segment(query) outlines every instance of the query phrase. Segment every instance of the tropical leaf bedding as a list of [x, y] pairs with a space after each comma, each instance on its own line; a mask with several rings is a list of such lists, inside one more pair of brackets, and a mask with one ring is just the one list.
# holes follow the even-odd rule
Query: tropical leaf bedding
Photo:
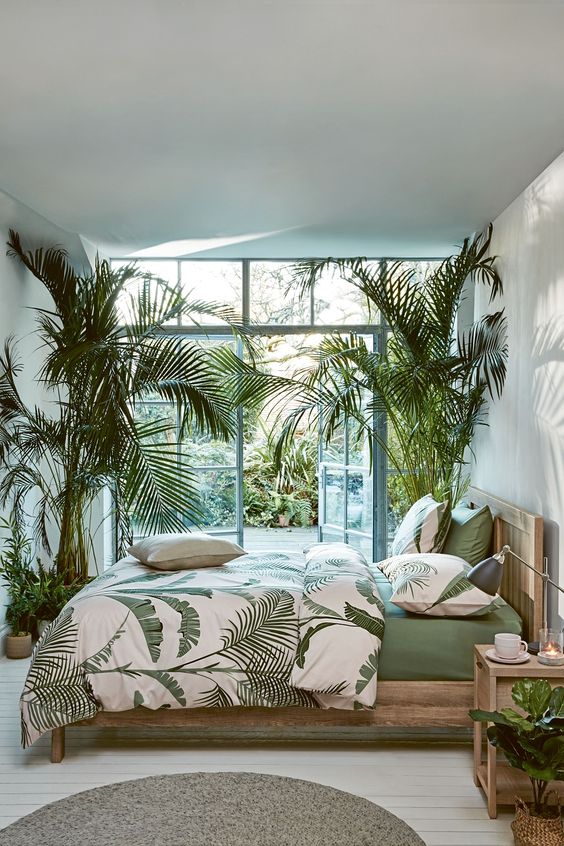
[[220, 567], [170, 572], [152, 570], [130, 557], [117, 563], [73, 598], [43, 635], [36, 648], [21, 699], [23, 746], [28, 746], [50, 729], [93, 717], [99, 710], [122, 711], [141, 706], [151, 709], [162, 708], [295, 705], [316, 708], [362, 709], [375, 707], [378, 658], [384, 629], [383, 607], [374, 578], [363, 558], [330, 545], [319, 545], [306, 557], [278, 552], [249, 554]]
[[394, 556], [381, 562], [377, 565], [392, 584], [393, 592], [390, 602], [409, 612], [431, 616], [450, 617], [485, 616], [505, 604], [502, 598], [496, 594], [492, 597], [472, 584], [467, 577], [471, 568], [463, 559], [457, 556], [445, 554], [427, 553], [429, 554], [402, 555]]

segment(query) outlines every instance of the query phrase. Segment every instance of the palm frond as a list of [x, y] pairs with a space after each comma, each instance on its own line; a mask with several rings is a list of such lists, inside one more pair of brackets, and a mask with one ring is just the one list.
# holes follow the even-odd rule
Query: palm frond
[[299, 668], [303, 669], [305, 665], [305, 661], [307, 653], [311, 645], [311, 641], [314, 636], [327, 627], [333, 626], [338, 623], [329, 621], [325, 621], [308, 627], [304, 635], [300, 637], [300, 641], [296, 653], [296, 664]]
[[233, 701], [229, 695], [218, 683], [212, 682], [211, 688], [200, 696], [196, 703], [196, 707], [229, 707], [233, 705]]
[[123, 467], [125, 472], [121, 479], [121, 497], [127, 511], [134, 514], [140, 530], [148, 534], [182, 531], [187, 523], [200, 523], [204, 516], [199, 503], [199, 490], [196, 478], [187, 460], [180, 452], [181, 444], [174, 442], [154, 442], [155, 438], [170, 431], [164, 424], [154, 423], [143, 424], [136, 422], [135, 431], [124, 445]]
[[198, 612], [191, 604], [186, 601], [180, 600], [175, 597], [160, 594], [157, 599], [166, 604], [179, 614], [181, 619], [180, 626], [178, 633], [180, 637], [177, 657], [183, 657], [194, 646], [198, 644], [201, 632], [200, 625], [200, 618]]
[[[312, 366], [298, 375], [308, 394], [285, 412], [275, 456], [279, 465], [299, 429], [307, 425], [319, 427], [326, 445], [346, 423], [353, 424], [369, 446], [372, 462], [372, 444], [376, 442], [398, 473], [397, 479], [411, 503], [430, 492], [439, 497], [456, 501], [467, 481], [464, 474], [465, 456], [477, 426], [486, 423], [486, 391], [493, 397], [500, 396], [506, 376], [507, 351], [503, 311], [484, 317], [455, 339], [458, 313], [468, 284], [483, 284], [490, 287], [492, 300], [503, 291], [494, 256], [490, 255], [492, 226], [481, 235], [464, 241], [457, 253], [430, 267], [423, 278], [417, 276], [415, 263], [400, 261], [370, 262], [363, 258], [310, 260], [295, 265], [294, 280], [302, 291], [310, 290], [326, 273], [333, 272], [361, 291], [373, 313], [377, 311], [390, 329], [386, 345], [376, 353], [368, 350], [362, 339], [343, 335], [326, 338], [312, 356]], [[388, 436], [383, 439], [374, 423], [385, 417]]]
[[501, 396], [507, 372], [508, 347], [507, 342], [507, 320], [502, 310], [486, 315], [474, 323], [459, 339], [459, 356], [471, 378], [486, 386], [490, 396]]
[[271, 589], [260, 596], [251, 604], [236, 612], [235, 621], [231, 623], [222, 636], [223, 644], [221, 652], [229, 656], [236, 661], [244, 668], [252, 664], [258, 653], [264, 652], [278, 654], [281, 647], [293, 652], [297, 642], [297, 624], [294, 608], [294, 600], [291, 594], [283, 590]]
[[68, 252], [59, 246], [46, 249], [40, 248], [33, 251], [27, 251], [23, 248], [19, 234], [10, 228], [8, 243], [8, 256], [17, 257], [32, 274], [43, 283], [51, 295], [59, 311], [68, 313], [69, 305], [73, 301], [77, 277], [75, 272], [68, 260]]
[[384, 634], [384, 620], [380, 617], [375, 617], [367, 613], [367, 612], [352, 605], [348, 601], [345, 604], [345, 618], [361, 628], [363, 628], [375, 637], [382, 639]]
[[163, 639], [163, 625], [157, 614], [154, 606], [149, 598], [138, 598], [125, 596], [120, 593], [105, 592], [106, 596], [128, 608], [138, 622], [150, 656], [153, 662], [159, 661], [160, 653], [160, 649]]

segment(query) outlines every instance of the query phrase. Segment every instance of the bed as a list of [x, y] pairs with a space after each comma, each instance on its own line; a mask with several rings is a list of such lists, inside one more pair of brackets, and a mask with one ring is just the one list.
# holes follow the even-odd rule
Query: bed
[[493, 643], [495, 634], [501, 632], [510, 632], [521, 634], [523, 628], [521, 616], [507, 603], [484, 616], [462, 618], [458, 617], [431, 617], [410, 613], [391, 603], [392, 585], [380, 571], [375, 571], [375, 578], [379, 593], [384, 603], [386, 628], [379, 656], [378, 677], [380, 685], [386, 681], [425, 682], [443, 681], [452, 682], [471, 682], [473, 678], [474, 643]]
[[[60, 762], [64, 756], [65, 729], [70, 726], [146, 727], [165, 726], [192, 729], [244, 730], [264, 728], [282, 732], [291, 727], [295, 730], [322, 729], [338, 732], [355, 728], [370, 735], [370, 729], [381, 726], [404, 727], [470, 727], [468, 709], [473, 706], [472, 649], [474, 642], [491, 642], [496, 631], [521, 631], [524, 637], [531, 639], [540, 626], [543, 617], [541, 580], [525, 568], [507, 566], [500, 593], [508, 604], [493, 615], [473, 621], [416, 617], [386, 606], [387, 588], [384, 577], [369, 568], [382, 597], [376, 600], [366, 585], [358, 594], [357, 581], [367, 581], [366, 574], [352, 572], [339, 589], [339, 593], [353, 591], [337, 610], [346, 624], [342, 632], [351, 639], [350, 646], [355, 678], [365, 677], [368, 685], [373, 684], [370, 651], [381, 646], [375, 708], [367, 707], [355, 693], [354, 679], [328, 678], [324, 681], [325, 697], [307, 696], [307, 682], [299, 681], [291, 696], [268, 708], [246, 703], [240, 696], [186, 702], [192, 707], [180, 707], [182, 702], [173, 703], [174, 707], [146, 701], [142, 694], [134, 699], [135, 707], [122, 710], [93, 708], [87, 712], [76, 711], [76, 720], [67, 715], [64, 725], [55, 725], [51, 731], [51, 761]], [[476, 489], [471, 489], [468, 498], [474, 506], [488, 505], [495, 517], [493, 547], [498, 550], [505, 542], [540, 572], [542, 568], [542, 518]], [[336, 600], [330, 589], [328, 593], [315, 596], [314, 613], [320, 613], [317, 649], [323, 650], [324, 611]], [[373, 623], [387, 611], [386, 634]], [[124, 679], [130, 656], [123, 654]], [[115, 634], [114, 626], [108, 634], [108, 642]], [[98, 662], [103, 660], [102, 650], [97, 650]], [[150, 622], [146, 634], [150, 645]], [[163, 576], [155, 574], [155, 584]], [[273, 585], [260, 585], [267, 591]], [[328, 664], [329, 677], [333, 668]]]

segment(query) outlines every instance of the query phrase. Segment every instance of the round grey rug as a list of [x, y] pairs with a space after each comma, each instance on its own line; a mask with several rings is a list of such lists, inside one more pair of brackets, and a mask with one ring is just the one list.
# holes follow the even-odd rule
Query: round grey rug
[[0, 846], [263, 846], [426, 846], [417, 834], [405, 823], [384, 809], [366, 800], [347, 793], [311, 782], [269, 775], [229, 772], [225, 773], [199, 773], [152, 777], [115, 784], [83, 792], [44, 807], [0, 831]]

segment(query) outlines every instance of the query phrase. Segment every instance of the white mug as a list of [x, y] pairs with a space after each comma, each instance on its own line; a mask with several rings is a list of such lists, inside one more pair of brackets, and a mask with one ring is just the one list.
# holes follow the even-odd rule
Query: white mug
[[516, 659], [522, 654], [526, 652], [528, 647], [527, 643], [521, 639], [518, 634], [508, 633], [495, 634], [495, 652], [499, 657], [511, 660]]

